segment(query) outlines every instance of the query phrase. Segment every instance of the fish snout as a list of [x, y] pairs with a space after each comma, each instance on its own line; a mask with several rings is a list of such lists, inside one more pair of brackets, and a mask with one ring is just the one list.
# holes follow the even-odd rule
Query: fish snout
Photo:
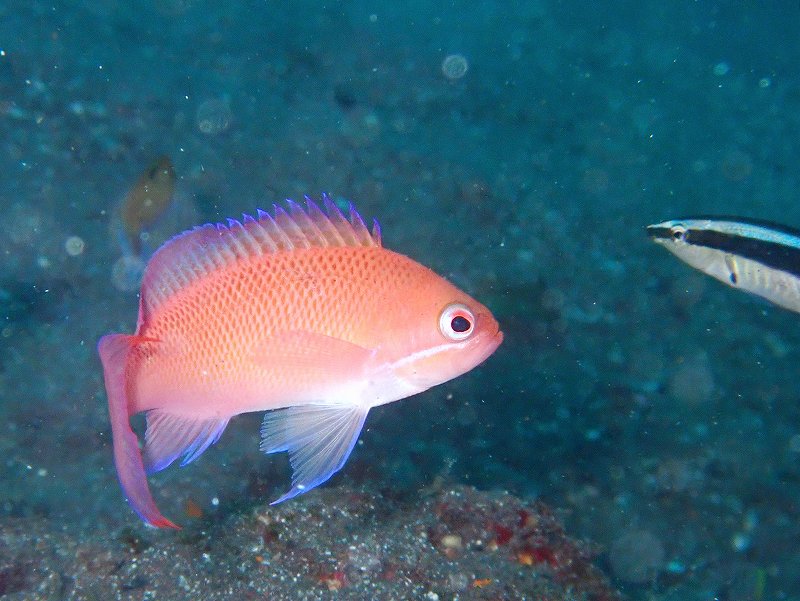
[[482, 363], [494, 353], [503, 341], [504, 336], [496, 321], [494, 331], [488, 330], [477, 334], [474, 341], [477, 353], [474, 365], [478, 365]]

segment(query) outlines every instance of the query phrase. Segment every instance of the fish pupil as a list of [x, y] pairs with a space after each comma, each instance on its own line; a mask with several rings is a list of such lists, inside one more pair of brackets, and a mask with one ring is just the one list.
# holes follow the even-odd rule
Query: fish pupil
[[471, 327], [470, 321], [466, 318], [462, 316], [458, 315], [453, 318], [451, 322], [451, 327], [454, 332], [461, 333], [468, 331]]

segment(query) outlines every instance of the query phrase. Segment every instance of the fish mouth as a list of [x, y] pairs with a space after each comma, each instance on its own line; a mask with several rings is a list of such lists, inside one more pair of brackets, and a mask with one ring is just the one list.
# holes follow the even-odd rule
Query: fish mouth
[[492, 346], [492, 352], [498, 348], [504, 339], [504, 335], [502, 331], [498, 327], [497, 331], [491, 336]]
[[502, 343], [504, 339], [504, 335], [503, 332], [498, 329], [498, 330], [495, 335], [495, 339], [497, 342], [497, 346], [498, 346]]
[[498, 325], [496, 330], [493, 333], [489, 332], [485, 332], [477, 336], [470, 341], [470, 345], [474, 347], [482, 350], [476, 358], [475, 366], [482, 363], [492, 355], [504, 340], [504, 336]]
[[504, 337], [498, 326], [490, 330], [484, 330], [467, 340], [455, 343], [447, 343], [425, 349], [403, 359], [392, 366], [396, 376], [419, 392], [457, 377], [471, 370], [481, 364], [492, 355], [502, 342]]

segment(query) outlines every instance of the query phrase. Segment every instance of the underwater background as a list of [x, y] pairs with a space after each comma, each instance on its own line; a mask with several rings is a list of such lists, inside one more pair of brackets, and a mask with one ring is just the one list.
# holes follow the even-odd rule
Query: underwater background
[[[137, 2], [5, 2], [0, 7], [0, 599], [327, 599], [579, 599], [724, 600], [800, 599], [800, 316], [731, 290], [682, 264], [646, 239], [645, 225], [694, 214], [740, 215], [800, 226], [797, 159], [800, 152], [800, 6], [795, 2], [294, 2], [141, 1]], [[142, 263], [163, 241], [186, 228], [325, 191], [381, 222], [384, 244], [429, 266], [491, 308], [507, 337], [494, 356], [467, 375], [405, 401], [374, 409], [348, 465], [322, 488], [272, 509], [268, 505], [289, 483], [288, 461], [258, 452], [259, 414], [236, 418], [215, 447], [186, 469], [174, 467], [149, 480], [161, 507], [186, 527], [181, 533], [147, 530], [124, 501], [114, 472], [107, 407], [96, 343], [108, 331], [134, 331]], [[141, 198], [148, 181], [158, 202]]]

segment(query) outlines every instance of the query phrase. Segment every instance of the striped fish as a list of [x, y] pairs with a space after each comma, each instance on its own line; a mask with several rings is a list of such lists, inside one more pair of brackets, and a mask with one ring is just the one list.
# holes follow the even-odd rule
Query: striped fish
[[800, 230], [764, 221], [730, 217], [701, 217], [666, 221], [646, 227], [649, 237], [693, 267], [731, 286], [759, 296], [789, 310], [800, 312]]

